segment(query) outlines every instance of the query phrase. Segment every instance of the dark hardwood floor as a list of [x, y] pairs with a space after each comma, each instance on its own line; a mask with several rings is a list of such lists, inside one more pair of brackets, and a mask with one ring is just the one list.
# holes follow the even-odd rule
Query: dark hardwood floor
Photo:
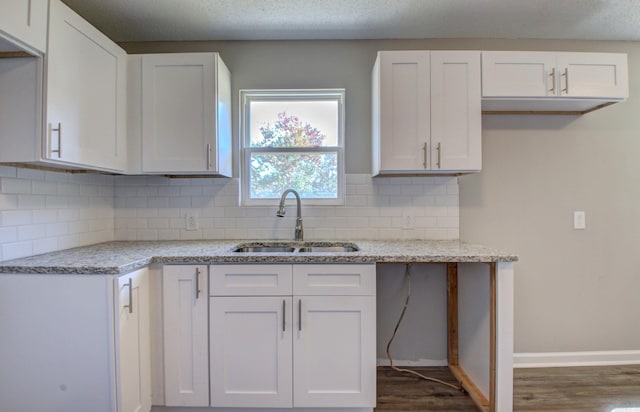
[[[640, 365], [623, 366], [514, 369], [514, 411], [559, 412], [579, 411], [584, 412], [612, 412], [616, 408], [640, 408]], [[376, 411], [473, 411], [477, 410], [471, 400], [467, 395], [444, 386], [419, 379], [411, 375], [402, 374], [382, 366], [378, 371], [378, 397]], [[447, 367], [414, 368], [426, 375], [453, 383], [457, 383]]]

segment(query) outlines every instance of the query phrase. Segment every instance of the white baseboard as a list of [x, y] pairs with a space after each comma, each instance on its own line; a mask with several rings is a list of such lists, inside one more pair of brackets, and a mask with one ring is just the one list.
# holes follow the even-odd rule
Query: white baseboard
[[559, 367], [590, 366], [624, 365], [640, 364], [640, 350], [627, 350], [625, 351], [599, 351], [577, 352], [558, 352], [536, 353], [514, 353], [513, 368]]
[[[419, 367], [442, 366], [447, 366], [448, 364], [447, 359], [438, 360], [428, 359], [420, 359], [416, 361], [408, 360], [400, 360], [394, 359], [394, 365], [400, 367]], [[389, 366], [390, 364], [387, 358], [378, 358], [377, 361], [377, 366]]]

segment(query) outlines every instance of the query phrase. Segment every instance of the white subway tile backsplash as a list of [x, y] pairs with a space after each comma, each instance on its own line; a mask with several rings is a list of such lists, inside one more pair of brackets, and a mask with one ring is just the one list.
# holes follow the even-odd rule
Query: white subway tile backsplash
[[2, 244], [2, 260], [9, 260], [33, 255], [33, 243], [29, 241], [23, 241], [25, 242], [6, 243]]
[[[284, 219], [276, 218], [277, 201], [271, 206], [239, 206], [239, 179], [168, 178], [157, 176], [113, 176], [97, 174], [70, 174], [0, 166], [0, 259], [7, 259], [111, 240], [161, 240], [192, 239], [292, 239], [295, 222], [295, 202], [287, 202], [287, 215]], [[347, 174], [345, 205], [329, 206], [303, 206], [305, 237], [309, 239], [450, 239], [458, 237], [459, 216], [457, 179], [446, 177], [420, 177], [372, 178], [367, 174]], [[198, 216], [198, 230], [187, 231], [185, 217], [188, 212]], [[411, 216], [412, 227], [406, 227], [406, 216]]]
[[114, 177], [109, 175], [73, 174], [41, 170], [0, 166], [0, 260], [12, 259], [110, 240], [114, 240]]
[[35, 239], [33, 242], [33, 254], [40, 254], [47, 253], [59, 250], [58, 247], [58, 242], [57, 238], [44, 238], [40, 239]]
[[17, 209], [18, 207], [18, 196], [9, 194], [0, 193], [0, 210], [6, 210]]
[[18, 168], [17, 171], [17, 177], [20, 179], [36, 180], [40, 181], [44, 180], [45, 174], [46, 173], [42, 170], [33, 169], [25, 168]]
[[17, 168], [8, 166], [0, 165], [0, 178], [2, 177], [15, 178], [17, 177]]
[[14, 226], [32, 224], [32, 210], [8, 210], [6, 211], [0, 211], [0, 220], [3, 226]]
[[2, 178], [0, 180], [0, 189], [3, 193], [8, 194], [32, 194], [32, 181], [24, 179]]
[[22, 241], [26, 240], [30, 240], [42, 238], [46, 237], [46, 229], [45, 225], [37, 224], [39, 225], [23, 225], [18, 227], [18, 240]]
[[38, 195], [54, 195], [58, 194], [58, 187], [57, 183], [52, 182], [48, 182], [40, 180], [33, 180], [32, 183], [32, 193]]
[[17, 241], [18, 239], [18, 231], [17, 227], [13, 226], [9, 226], [7, 227], [0, 227], [0, 244], [8, 243]]
[[58, 237], [69, 234], [69, 230], [68, 223], [53, 223], [49, 224], [46, 224], [46, 233], [48, 237]]

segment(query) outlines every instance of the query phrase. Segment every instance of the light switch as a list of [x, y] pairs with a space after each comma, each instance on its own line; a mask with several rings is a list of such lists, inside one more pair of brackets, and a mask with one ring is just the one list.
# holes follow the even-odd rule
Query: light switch
[[574, 229], [581, 230], [585, 229], [586, 227], [586, 216], [584, 211], [574, 211], [573, 219]]

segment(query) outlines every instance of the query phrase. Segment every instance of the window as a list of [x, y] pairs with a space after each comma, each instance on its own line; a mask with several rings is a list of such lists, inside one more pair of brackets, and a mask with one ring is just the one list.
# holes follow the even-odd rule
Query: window
[[241, 118], [240, 130], [243, 156], [241, 180], [242, 192], [242, 204], [247, 205], [271, 205], [288, 188], [295, 189], [307, 204], [343, 204], [344, 194], [344, 89], [326, 90], [240, 90]]

